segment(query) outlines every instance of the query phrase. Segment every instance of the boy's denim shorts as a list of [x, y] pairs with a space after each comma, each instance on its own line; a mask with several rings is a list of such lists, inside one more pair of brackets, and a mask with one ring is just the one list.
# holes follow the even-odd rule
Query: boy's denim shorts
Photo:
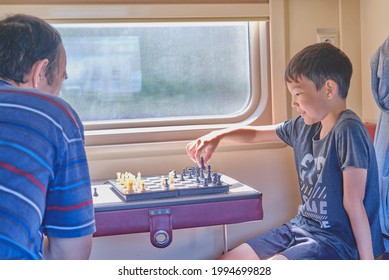
[[278, 228], [272, 229], [267, 232], [249, 240], [246, 242], [256, 253], [260, 259], [268, 259], [278, 254], [282, 255], [291, 260], [335, 260], [340, 258], [335, 249], [320, 240], [308, 232], [294, 225], [288, 223]]

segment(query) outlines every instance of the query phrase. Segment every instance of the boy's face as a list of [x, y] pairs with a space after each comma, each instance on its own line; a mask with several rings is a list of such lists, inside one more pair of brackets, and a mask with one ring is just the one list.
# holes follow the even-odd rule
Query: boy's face
[[310, 125], [322, 121], [327, 115], [329, 111], [328, 106], [326, 88], [324, 85], [321, 90], [317, 90], [315, 84], [310, 80], [303, 76], [296, 82], [287, 83], [287, 86], [292, 96], [292, 107], [295, 107], [298, 113], [303, 117], [305, 124]]

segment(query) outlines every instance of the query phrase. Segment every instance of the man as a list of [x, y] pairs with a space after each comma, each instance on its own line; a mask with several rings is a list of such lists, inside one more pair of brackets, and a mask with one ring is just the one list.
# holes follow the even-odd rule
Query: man
[[0, 203], [0, 259], [89, 259], [93, 234], [95, 230], [94, 215], [88, 167], [84, 147], [84, 136], [83, 125], [74, 110], [58, 96], [63, 80], [67, 78], [66, 67], [66, 55], [60, 35], [54, 28], [44, 21], [35, 17], [24, 15], [14, 15], [0, 21]]

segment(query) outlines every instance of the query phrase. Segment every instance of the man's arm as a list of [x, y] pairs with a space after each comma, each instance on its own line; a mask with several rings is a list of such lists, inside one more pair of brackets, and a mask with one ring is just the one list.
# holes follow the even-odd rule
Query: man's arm
[[369, 222], [363, 202], [365, 194], [365, 189], [367, 174], [367, 170], [353, 167], [348, 167], [343, 172], [343, 188], [344, 192], [343, 201], [344, 207], [349, 217], [353, 232], [356, 241], [360, 259], [374, 259], [371, 234]]
[[43, 252], [43, 259], [70, 260], [84, 260], [89, 259], [91, 251], [92, 245], [92, 234], [83, 237], [73, 238], [64, 238], [50, 237], [45, 237], [44, 241]]

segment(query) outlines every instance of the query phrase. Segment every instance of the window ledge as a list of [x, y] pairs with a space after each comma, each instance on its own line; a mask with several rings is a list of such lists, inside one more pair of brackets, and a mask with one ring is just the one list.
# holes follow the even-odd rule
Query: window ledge
[[[87, 146], [86, 150], [89, 160], [96, 160], [119, 159], [131, 157], [131, 158], [146, 157], [181, 155], [186, 155], [186, 145], [191, 141], [173, 141], [171, 142], [163, 142], [127, 144], [115, 145], [93, 146]], [[217, 150], [218, 153], [223, 152], [246, 150], [271, 149], [278, 149], [286, 147], [285, 143], [281, 141], [273, 142], [251, 144], [242, 144], [220, 143], [220, 144]]]

